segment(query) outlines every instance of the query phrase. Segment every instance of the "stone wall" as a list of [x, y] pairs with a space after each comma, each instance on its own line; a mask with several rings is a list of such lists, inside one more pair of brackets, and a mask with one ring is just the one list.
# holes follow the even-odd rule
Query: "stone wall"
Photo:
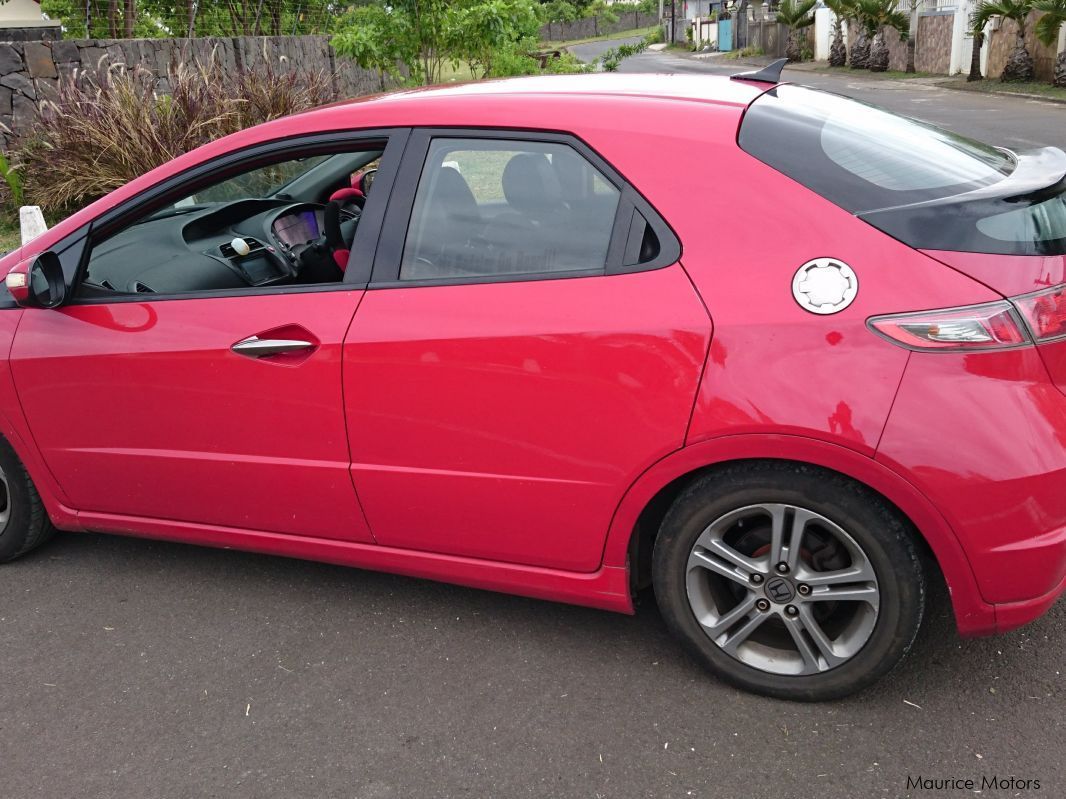
[[[985, 46], [989, 48], [986, 72], [986, 77], [996, 79], [1000, 77], [1008, 59], [1015, 46], [1017, 35], [1017, 25], [1013, 21], [1003, 20], [999, 29], [993, 32], [987, 37]], [[1027, 49], [1033, 57], [1037, 81], [1049, 81], [1053, 79], [1055, 62], [1057, 54], [1055, 48], [1050, 48], [1039, 42], [1035, 35], [1035, 24], [1044, 13], [1035, 11], [1030, 14], [1027, 25], [1026, 40]]]
[[[950, 66], [951, 41], [953, 15], [931, 14], [919, 16], [917, 37], [915, 43], [915, 69], [920, 72], [947, 74]], [[899, 32], [889, 28], [885, 33], [885, 41], [889, 51], [889, 70], [905, 72], [907, 63], [907, 42], [901, 38]], [[848, 27], [847, 46], [849, 57], [859, 30], [857, 23], [851, 23]]]
[[[905, 71], [907, 60], [907, 44], [905, 40], [901, 40], [899, 32], [894, 29], [886, 29], [884, 36], [886, 45], [889, 51], [889, 59], [888, 70]], [[854, 43], [858, 36], [859, 28], [857, 23], [853, 22], [848, 25], [846, 44], [850, 62], [850, 56]]]
[[939, 74], [949, 74], [953, 35], [954, 13], [946, 14], [931, 14], [919, 16], [915, 56], [915, 69], [920, 72]]
[[258, 63], [270, 62], [282, 73], [292, 70], [323, 71], [333, 76], [338, 97], [352, 97], [379, 91], [380, 85], [377, 73], [363, 69], [344, 59], [336, 58], [326, 36], [175, 39], [69, 40], [0, 43], [0, 126], [0, 145], [6, 146], [8, 141], [32, 130], [38, 105], [56, 92], [59, 81], [81, 72], [119, 64], [146, 69], [155, 74], [159, 91], [168, 92], [167, 75], [172, 66], [184, 62], [218, 60], [229, 74], [241, 68], [254, 69]]
[[541, 27], [539, 37], [541, 41], [567, 41], [594, 37], [602, 35], [658, 25], [659, 19], [657, 14], [647, 14], [636, 11], [624, 11], [617, 14], [618, 18], [616, 22], [610, 23], [596, 17], [581, 19], [570, 22], [548, 23]]

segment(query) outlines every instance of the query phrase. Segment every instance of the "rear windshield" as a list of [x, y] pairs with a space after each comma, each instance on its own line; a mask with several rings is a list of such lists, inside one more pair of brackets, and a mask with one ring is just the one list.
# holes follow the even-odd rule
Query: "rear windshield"
[[[1066, 251], [1066, 188], [1052, 176], [1037, 197], [1008, 197], [1018, 156], [947, 131], [841, 96], [796, 86], [777, 86], [754, 101], [745, 114], [737, 139], [742, 150], [906, 243], [922, 248], [1017, 254], [1059, 254]], [[981, 189], [979, 203], [958, 196]], [[1004, 196], [997, 196], [1001, 182]]]

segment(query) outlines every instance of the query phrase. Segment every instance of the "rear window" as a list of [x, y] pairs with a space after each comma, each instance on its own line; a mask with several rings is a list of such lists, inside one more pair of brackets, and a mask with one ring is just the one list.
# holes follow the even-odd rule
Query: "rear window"
[[[939, 128], [844, 97], [797, 86], [777, 86], [754, 101], [745, 114], [737, 139], [742, 150], [894, 237], [916, 248], [1026, 255], [1066, 255], [1066, 182], [1058, 169], [1047, 167], [1047, 180], [1032, 184], [1033, 160], [1028, 154], [1021, 157]], [[1050, 148], [1042, 152], [1045, 164], [1061, 163], [1066, 156]], [[1023, 161], [1027, 168], [1016, 172]]]
[[745, 151], [853, 213], [942, 198], [991, 185], [1003, 179], [1015, 167], [1012, 155], [947, 131], [840, 96], [786, 84], [759, 97], [746, 112], [738, 142]]
[[977, 226], [982, 235], [1006, 242], [1030, 241], [1040, 243], [1047, 243], [1066, 238], [1066, 193], [1027, 207], [988, 216], [977, 220]]

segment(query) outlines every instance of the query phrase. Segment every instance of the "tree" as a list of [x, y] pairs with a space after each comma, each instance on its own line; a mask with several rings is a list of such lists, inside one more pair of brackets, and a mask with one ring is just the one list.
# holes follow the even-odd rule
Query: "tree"
[[498, 56], [506, 56], [534, 50], [540, 24], [540, 18], [536, 6], [526, 0], [484, 0], [475, 4], [454, 6], [447, 21], [449, 39], [454, 43], [451, 54], [468, 62], [474, 77], [485, 77], [494, 73], [494, 65]]
[[909, 17], [897, 8], [895, 0], [859, 0], [859, 6], [867, 20], [873, 37], [867, 65], [871, 72], [883, 72], [887, 70], [889, 62], [889, 53], [885, 37], [886, 29], [896, 29], [903, 41], [909, 36]]
[[908, 0], [909, 24], [908, 31], [908, 35], [906, 39], [907, 49], [907, 54], [905, 72], [912, 74], [916, 72], [916, 48], [917, 30], [919, 22], [918, 9], [920, 4], [919, 0]]
[[847, 24], [854, 17], [855, 9], [853, 0], [825, 0], [825, 4], [834, 15], [833, 32], [833, 39], [830, 50], [829, 59], [829, 65], [835, 67], [843, 67], [847, 60], [847, 51], [845, 41], [845, 32]]
[[543, 5], [544, 17], [547, 22], [570, 22], [576, 20], [579, 15], [578, 9], [573, 3], [568, 0], [550, 0]]
[[858, 26], [858, 33], [852, 47], [850, 57], [850, 65], [852, 69], [868, 69], [871, 46], [871, 40], [876, 31], [873, 21], [869, 15], [869, 6], [860, 0], [854, 0], [854, 13], [852, 18]]
[[541, 18], [539, 5], [533, 0], [391, 0], [387, 5], [366, 7], [374, 11], [357, 9], [345, 16], [335, 42], [338, 53], [352, 58], [364, 66], [388, 73], [393, 55], [406, 63], [415, 79], [426, 85], [439, 84], [444, 63], [468, 62], [474, 74], [493, 75], [500, 57], [511, 63], [506, 72], [512, 73], [520, 66], [528, 68], [526, 50], [533, 50]]
[[346, 17], [343, 30], [333, 37], [332, 44], [337, 53], [353, 60], [362, 68], [376, 71], [379, 76], [380, 89], [384, 91], [387, 87], [387, 78], [399, 75], [400, 64], [414, 62], [418, 55], [409, 26], [410, 18], [379, 5], [369, 5], [356, 8]]
[[1016, 25], [1016, 43], [1001, 76], [1003, 82], [1025, 82], [1033, 80], [1034, 70], [1033, 59], [1027, 48], [1025, 40], [1028, 16], [1033, 7], [1032, 0], [982, 0], [973, 15], [973, 27], [983, 29], [991, 19], [998, 16], [1014, 21]]
[[785, 55], [789, 62], [797, 62], [802, 60], [802, 51], [799, 40], [800, 32], [814, 23], [814, 17], [811, 13], [817, 0], [781, 0], [776, 15], [777, 22], [786, 25], [789, 29], [788, 38], [785, 50]]
[[[1044, 12], [1044, 16], [1039, 19], [1035, 28], [1037, 37], [1046, 45], [1050, 47], [1055, 47], [1058, 39], [1060, 29], [1066, 21], [1066, 0], [1039, 0], [1033, 4], [1035, 9]], [[1054, 74], [1052, 82], [1055, 86], [1066, 87], [1066, 49], [1058, 53]]]

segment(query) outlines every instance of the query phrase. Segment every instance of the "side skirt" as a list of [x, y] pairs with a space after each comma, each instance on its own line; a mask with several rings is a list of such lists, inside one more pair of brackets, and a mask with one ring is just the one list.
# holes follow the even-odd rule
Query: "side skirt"
[[128, 516], [81, 512], [76, 516], [82, 530], [180, 542], [218, 548], [229, 548], [355, 567], [438, 581], [630, 614], [634, 612], [629, 586], [628, 568], [603, 566], [595, 572], [580, 573], [386, 547], [378, 545]]

